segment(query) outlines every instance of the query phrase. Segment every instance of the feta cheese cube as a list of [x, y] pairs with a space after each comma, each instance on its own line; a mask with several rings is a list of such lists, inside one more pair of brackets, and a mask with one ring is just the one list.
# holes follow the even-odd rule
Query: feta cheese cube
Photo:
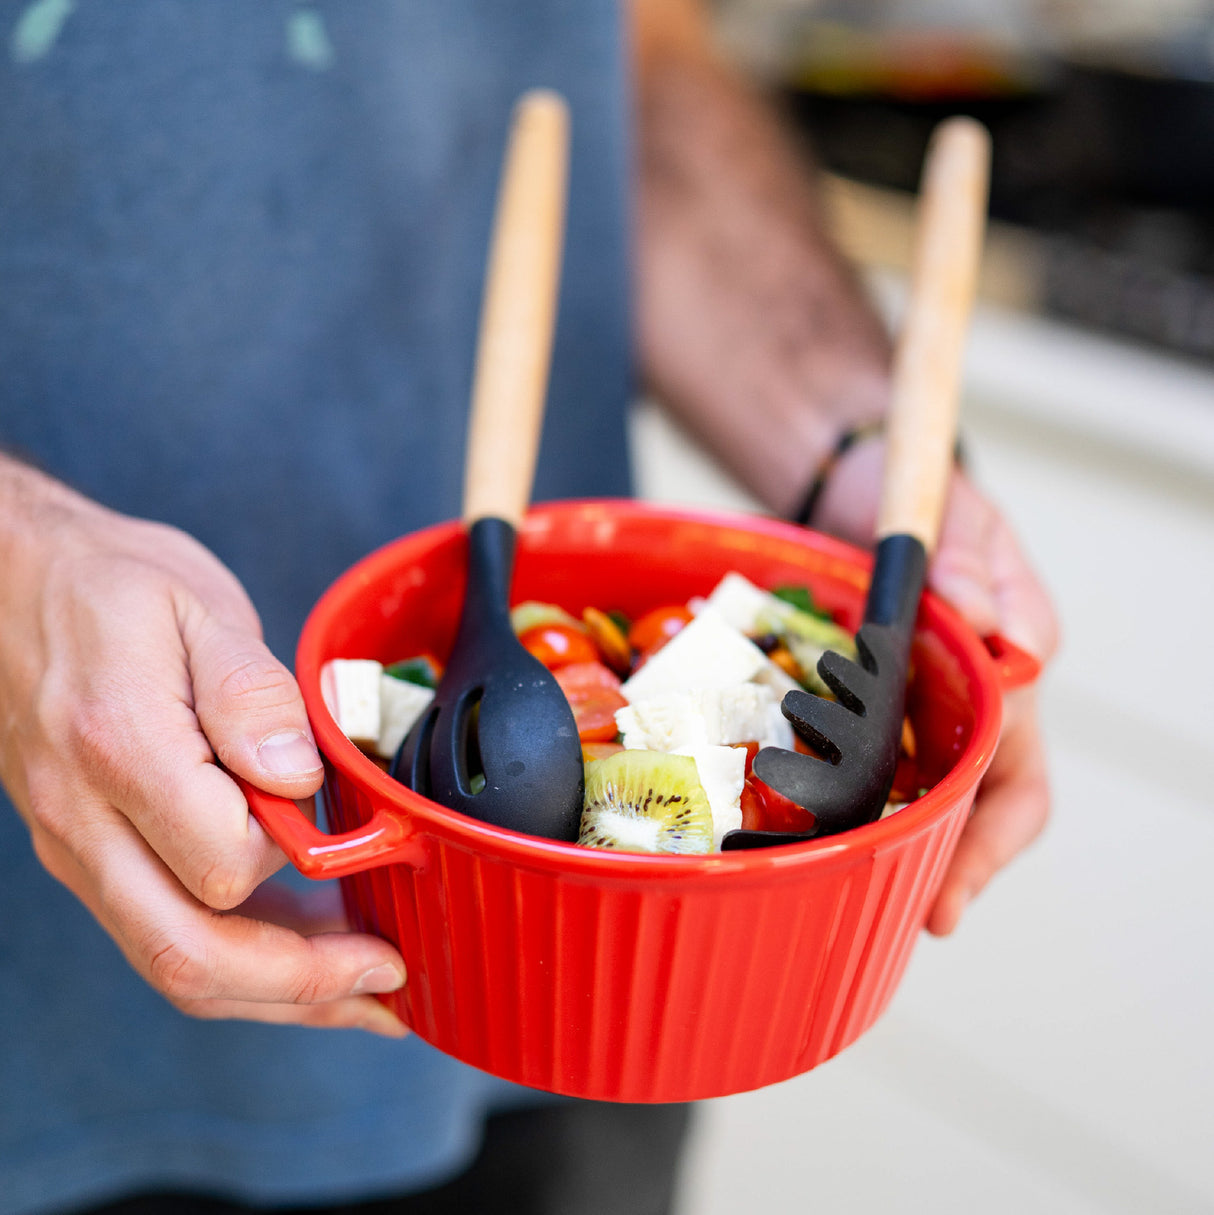
[[383, 673], [380, 677], [379, 691], [380, 701], [380, 725], [375, 747], [376, 753], [383, 758], [392, 760], [406, 735], [434, 699], [434, 690]]
[[674, 692], [636, 701], [618, 710], [615, 715], [625, 748], [671, 752], [681, 747], [704, 745], [729, 745], [755, 740], [764, 745], [773, 740], [773, 707], [776, 715], [783, 722], [774, 693], [768, 687], [755, 683], [743, 683], [725, 688], [712, 688], [696, 692]]
[[713, 820], [713, 849], [719, 851], [724, 833], [741, 827], [742, 815], [740, 800], [744, 785], [746, 754], [745, 749], [740, 747], [710, 745], [681, 748], [673, 754], [687, 755], [694, 759], [701, 784], [707, 797]]
[[770, 609], [773, 597], [736, 571], [730, 571], [722, 577], [705, 602], [713, 609], [732, 627], [743, 633], [753, 633], [761, 613]]
[[621, 692], [629, 702], [675, 692], [684, 692], [727, 687], [749, 681], [768, 661], [765, 654], [710, 606], [706, 606], [621, 686]]
[[335, 659], [325, 664], [321, 673], [321, 692], [326, 705], [344, 734], [359, 746], [373, 746], [380, 735], [380, 684], [383, 668], [379, 661], [359, 659]]

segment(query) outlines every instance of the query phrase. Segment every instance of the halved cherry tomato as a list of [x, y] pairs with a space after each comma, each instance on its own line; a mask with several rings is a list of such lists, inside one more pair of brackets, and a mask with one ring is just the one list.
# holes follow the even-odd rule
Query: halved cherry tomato
[[537, 625], [524, 631], [519, 637], [520, 643], [546, 667], [551, 670], [573, 663], [591, 662], [597, 660], [598, 652], [591, 638], [582, 630], [568, 625], [549, 623]]
[[603, 688], [618, 690], [621, 685], [620, 678], [603, 663], [596, 659], [563, 666], [554, 676], [558, 684], [566, 691], [566, 695], [591, 688]]
[[[746, 751], [745, 772], [746, 777], [741, 795], [742, 827], [749, 830], [783, 831], [798, 832], [811, 830], [814, 822], [812, 814], [772, 788], [752, 773], [754, 758], [760, 749], [759, 741], [750, 740], [736, 745], [744, 747]], [[794, 743], [802, 742], [798, 736], [794, 736]]]
[[570, 700], [578, 730], [579, 739], [583, 742], [599, 741], [608, 742], [616, 739], [619, 732], [614, 714], [617, 710], [626, 706], [627, 702], [621, 694], [608, 689], [589, 689]]
[[815, 820], [813, 814], [772, 788], [752, 773], [746, 779], [741, 796], [742, 824], [744, 829], [769, 831], [806, 832], [811, 831]]
[[554, 677], [564, 692], [573, 710], [580, 740], [584, 742], [613, 742], [619, 733], [614, 715], [617, 710], [626, 706], [627, 702], [619, 690], [620, 681], [612, 671], [600, 662], [591, 661], [565, 665], [554, 671]]
[[628, 631], [628, 641], [634, 650], [647, 655], [663, 645], [693, 619], [693, 613], [684, 605], [668, 605], [650, 610], [633, 622]]

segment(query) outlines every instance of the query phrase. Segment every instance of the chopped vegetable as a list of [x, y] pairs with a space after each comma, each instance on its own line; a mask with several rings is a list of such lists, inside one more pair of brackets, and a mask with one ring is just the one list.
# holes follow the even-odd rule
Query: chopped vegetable
[[605, 758], [625, 749], [622, 743], [615, 741], [602, 741], [584, 740], [582, 744], [583, 760], [588, 763], [593, 760]]
[[803, 585], [789, 585], [775, 588], [771, 591], [772, 595], [805, 613], [833, 623], [833, 617], [824, 609], [817, 606], [808, 587]]
[[609, 615], [589, 605], [583, 612], [583, 622], [604, 663], [618, 674], [627, 676], [632, 666], [632, 650], [626, 635]]
[[[531, 600], [516, 605], [510, 616], [521, 643], [551, 670], [572, 708], [587, 769], [587, 797], [582, 842], [591, 846], [660, 851], [719, 849], [725, 832], [737, 828], [796, 833], [812, 832], [814, 816], [755, 776], [751, 766], [759, 748], [771, 746], [816, 754], [783, 717], [780, 704], [788, 691], [803, 687], [829, 696], [815, 669], [826, 648], [855, 659], [855, 639], [816, 605], [807, 587], [785, 586], [771, 593], [730, 571], [706, 598], [658, 606], [630, 623], [624, 616], [587, 605], [580, 621], [557, 604]], [[339, 724], [372, 758], [390, 758], [433, 696], [442, 668], [431, 655], [421, 654], [384, 666], [369, 660], [336, 660], [322, 670], [322, 690]], [[905, 722], [897, 771], [886, 814], [925, 793], [915, 759], [916, 739], [909, 718]]]
[[554, 671], [554, 677], [564, 692], [573, 710], [580, 741], [585, 742], [614, 742], [619, 734], [615, 713], [628, 704], [620, 691], [620, 680], [608, 667], [596, 661], [567, 664]]
[[558, 623], [535, 625], [518, 635], [520, 643], [544, 665], [551, 670], [573, 663], [593, 662], [598, 660], [598, 652], [592, 640], [582, 628]]
[[770, 661], [793, 678], [800, 680], [802, 669], [790, 649], [782, 643], [778, 643], [768, 654]]
[[395, 679], [408, 682], [424, 688], [436, 689], [441, 675], [441, 668], [435, 659], [426, 653], [386, 665], [384, 673]]
[[532, 628], [544, 624], [559, 624], [581, 629], [581, 623], [572, 615], [556, 604], [526, 599], [511, 609], [510, 616], [512, 627], [517, 636]]
[[666, 643], [693, 619], [693, 614], [684, 604], [662, 606], [647, 612], [636, 620], [628, 630], [627, 639], [632, 648], [640, 653], [652, 653]]
[[752, 773], [747, 777], [741, 795], [741, 824], [744, 829], [766, 831], [795, 832], [807, 832], [813, 829], [814, 815], [772, 788]]
[[728, 687], [747, 682], [768, 665], [768, 658], [746, 636], [731, 626], [706, 604], [692, 621], [684, 626], [623, 684], [622, 692], [630, 702], [666, 693]]

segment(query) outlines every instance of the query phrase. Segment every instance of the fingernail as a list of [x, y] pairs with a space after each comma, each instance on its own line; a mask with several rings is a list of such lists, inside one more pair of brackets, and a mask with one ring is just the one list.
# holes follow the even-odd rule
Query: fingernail
[[262, 741], [258, 748], [258, 759], [261, 766], [267, 773], [279, 776], [291, 776], [313, 773], [322, 767], [318, 752], [308, 738], [298, 730], [285, 730], [270, 735]]
[[411, 1032], [408, 1026], [402, 1021], [386, 1006], [377, 1002], [373, 1008], [369, 1009], [365, 1018], [362, 1023], [361, 1028], [388, 1038], [399, 1039], [409, 1036]]
[[362, 994], [385, 993], [397, 990], [403, 986], [405, 979], [400, 970], [392, 964], [383, 964], [365, 972], [357, 981], [352, 989], [352, 994], [358, 995]]

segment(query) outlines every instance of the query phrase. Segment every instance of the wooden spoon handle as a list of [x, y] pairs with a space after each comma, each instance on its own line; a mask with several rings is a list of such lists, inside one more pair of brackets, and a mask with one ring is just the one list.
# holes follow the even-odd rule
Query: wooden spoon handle
[[543, 415], [556, 316], [564, 222], [570, 116], [561, 96], [543, 89], [526, 93], [516, 106], [499, 190], [486, 275], [476, 359], [464, 484], [463, 516], [466, 524], [485, 517], [501, 518], [518, 527], [530, 500]]
[[991, 141], [985, 128], [970, 118], [951, 118], [935, 130], [925, 159], [918, 209], [916, 245], [907, 310], [895, 354], [885, 470], [876, 532], [878, 539], [894, 534], [909, 534], [919, 539], [930, 555], [938, 538], [953, 459], [964, 343], [975, 291], [985, 226]]

